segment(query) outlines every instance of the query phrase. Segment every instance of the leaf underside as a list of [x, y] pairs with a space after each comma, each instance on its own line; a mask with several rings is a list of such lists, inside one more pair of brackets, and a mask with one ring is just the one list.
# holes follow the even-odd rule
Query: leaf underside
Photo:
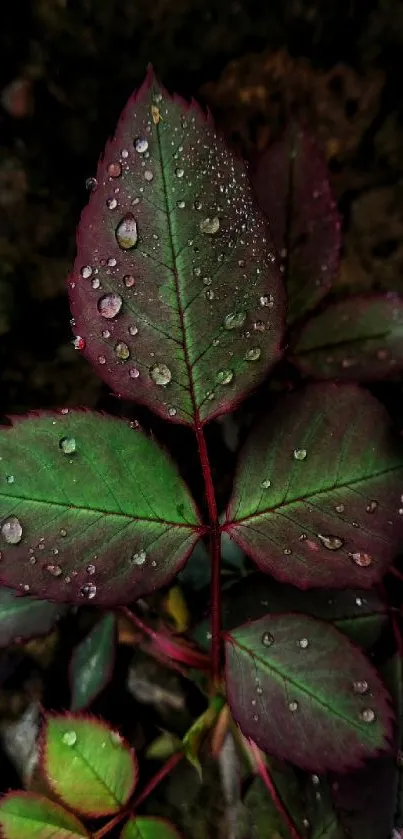
[[369, 588], [381, 578], [398, 551], [403, 535], [402, 500], [403, 455], [393, 436], [388, 418], [382, 406], [369, 394], [351, 385], [317, 384], [284, 399], [269, 418], [264, 420], [248, 440], [241, 458], [227, 515], [226, 530], [263, 571], [303, 589], [316, 586]]
[[256, 203], [243, 163], [234, 157], [217, 134], [210, 115], [206, 116], [195, 102], [189, 104], [177, 96], [170, 96], [149, 71], [145, 82], [128, 103], [97, 170], [97, 185], [81, 218], [77, 241], [77, 256], [68, 288], [76, 335], [85, 341], [84, 353], [108, 385], [125, 398], [142, 402], [166, 419], [191, 425], [203, 422], [227, 410], [259, 382], [279, 355], [283, 315], [282, 283], [275, 255], [268, 239], [265, 220]]
[[94, 717], [68, 714], [48, 717], [42, 737], [41, 751], [43, 768], [50, 786], [65, 804], [81, 814], [91, 817], [111, 814], [117, 812], [125, 805], [133, 791], [137, 780], [137, 762], [134, 754], [127, 746], [119, 734]]
[[[7, 585], [58, 601], [81, 604], [88, 599], [93, 604], [128, 603], [168, 582], [180, 569], [198, 538], [198, 516], [189, 493], [172, 463], [153, 441], [121, 420], [84, 411], [70, 411], [43, 415], [15, 421], [14, 427], [0, 431], [0, 471], [4, 474], [0, 499], [0, 580]], [[5, 479], [8, 475], [14, 476], [11, 484]]]
[[313, 137], [303, 127], [291, 123], [282, 139], [275, 142], [261, 157], [252, 170], [251, 176], [258, 200], [270, 223], [270, 229], [278, 252], [284, 255], [285, 278], [288, 295], [288, 321], [293, 321], [314, 307], [330, 289], [339, 269], [341, 237], [340, 218], [331, 192], [327, 167], [324, 158]]
[[[331, 625], [303, 615], [288, 614], [267, 616], [230, 632], [226, 636], [226, 677], [229, 703], [233, 714], [244, 734], [253, 740], [265, 751], [304, 768], [320, 772], [331, 769], [342, 771], [361, 765], [365, 759], [388, 747], [391, 733], [392, 714], [388, 695], [373, 667], [360, 650]], [[365, 690], [356, 691], [355, 684], [367, 685]]]
[[22, 641], [37, 636], [47, 634], [64, 613], [66, 608], [46, 601], [38, 600], [30, 596], [22, 596], [9, 589], [0, 587], [0, 646], [5, 647], [17, 641]]
[[77, 711], [86, 708], [106, 686], [111, 679], [115, 657], [117, 637], [116, 626], [116, 617], [114, 613], [104, 614], [87, 635], [75, 649], [72, 656], [70, 666], [70, 677], [72, 689], [71, 711]]
[[395, 295], [372, 295], [368, 298], [357, 296], [331, 305], [306, 323], [293, 350], [294, 361], [306, 374], [319, 379], [335, 378], [342, 380], [371, 381], [398, 376], [403, 368], [403, 301]]
[[121, 839], [181, 839], [175, 828], [165, 819], [152, 817], [139, 817], [130, 819], [126, 824], [121, 834]]
[[16, 793], [12, 792], [2, 798], [0, 802], [0, 822], [1, 834], [4, 839], [79, 839], [90, 836], [86, 829], [73, 814], [54, 802], [44, 797], [21, 791]]

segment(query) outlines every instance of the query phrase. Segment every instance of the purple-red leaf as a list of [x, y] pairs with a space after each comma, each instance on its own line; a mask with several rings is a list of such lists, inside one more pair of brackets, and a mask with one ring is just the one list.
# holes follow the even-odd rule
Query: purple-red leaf
[[303, 329], [293, 350], [294, 360], [304, 373], [319, 379], [337, 378], [345, 380], [368, 381], [399, 375], [403, 368], [403, 300], [397, 295], [380, 294], [366, 297], [358, 295], [328, 306], [324, 311], [307, 322]]
[[331, 192], [325, 160], [313, 137], [302, 127], [291, 123], [282, 139], [273, 143], [252, 168], [251, 177], [258, 201], [269, 220], [271, 233], [278, 251], [284, 260], [284, 273], [288, 295], [288, 320], [293, 321], [315, 306], [330, 289], [339, 269], [341, 236], [340, 218]]
[[366, 758], [388, 748], [392, 725], [392, 714], [387, 693], [376, 672], [363, 653], [330, 624], [302, 615], [301, 614], [270, 615], [231, 631], [226, 636], [226, 679], [230, 708], [244, 735], [252, 739], [265, 751], [302, 767], [320, 772], [331, 769], [341, 771], [360, 766]]
[[203, 422], [227, 410], [259, 382], [279, 355], [283, 318], [282, 280], [268, 237], [265, 220], [256, 203], [243, 163], [234, 157], [217, 134], [212, 121], [193, 101], [190, 105], [177, 96], [171, 97], [149, 71], [145, 82], [128, 103], [97, 170], [96, 187], [83, 214], [78, 231], [77, 256], [69, 287], [76, 334], [75, 344], [94, 365], [107, 384], [123, 397], [142, 402], [165, 418], [191, 425]]
[[367, 392], [351, 385], [320, 384], [312, 386], [283, 400], [269, 418], [264, 418], [259, 427], [250, 435], [241, 458], [227, 514], [226, 530], [264, 572], [304, 589], [313, 586], [369, 588], [382, 577], [401, 545], [403, 536], [402, 496], [403, 478], [403, 453], [392, 433], [389, 420], [382, 406]]

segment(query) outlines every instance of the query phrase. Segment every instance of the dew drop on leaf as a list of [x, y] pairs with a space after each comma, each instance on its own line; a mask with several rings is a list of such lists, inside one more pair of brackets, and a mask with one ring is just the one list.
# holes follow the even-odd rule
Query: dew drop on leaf
[[272, 294], [265, 294], [267, 295], [262, 295], [259, 299], [260, 304], [262, 307], [273, 308], [274, 304], [274, 298]]
[[291, 712], [294, 713], [298, 710], [298, 702], [294, 700], [289, 702], [288, 707]]
[[62, 570], [60, 566], [56, 564], [50, 563], [45, 566], [45, 568], [52, 576], [57, 577], [61, 576], [62, 574]]
[[74, 730], [70, 730], [65, 732], [62, 737], [62, 742], [66, 745], [70, 747], [74, 746], [77, 741], [77, 735], [75, 731]]
[[80, 592], [81, 596], [87, 599], [93, 599], [96, 595], [97, 589], [95, 585], [91, 583], [89, 583], [81, 587]]
[[1, 529], [1, 533], [3, 537], [7, 544], [14, 545], [19, 544], [22, 538], [23, 531], [22, 526], [18, 518], [13, 516], [3, 522]]
[[170, 407], [168, 410], [168, 412], [169, 416], [173, 417], [174, 416], [177, 414], [177, 409], [173, 407]]
[[85, 184], [86, 189], [90, 192], [94, 192], [98, 185], [98, 183], [95, 177], [90, 177], [86, 179]]
[[354, 693], [362, 695], [366, 694], [368, 692], [369, 688], [368, 682], [364, 680], [355, 680], [352, 685]]
[[59, 447], [64, 454], [69, 455], [76, 453], [76, 441], [74, 437], [62, 437], [59, 441]]
[[333, 551], [339, 550], [344, 544], [344, 540], [339, 537], [332, 535], [327, 535], [317, 534], [317, 537], [326, 549]]
[[86, 571], [89, 575], [93, 575], [95, 573], [96, 569], [94, 564], [90, 564], [86, 567]]
[[164, 386], [168, 385], [172, 378], [172, 374], [171, 371], [167, 365], [163, 363], [158, 363], [151, 366], [149, 373], [151, 378], [154, 383], [160, 386]]
[[258, 361], [261, 355], [261, 351], [260, 347], [253, 347], [248, 350], [245, 354], [245, 360], [248, 361]]
[[145, 550], [141, 550], [133, 554], [132, 559], [135, 565], [140, 566], [144, 564], [146, 560], [146, 552]]
[[175, 171], [175, 173], [178, 178], [182, 178], [184, 174], [184, 170], [181, 168], [177, 168]]
[[350, 555], [355, 564], [361, 567], [369, 567], [372, 563], [373, 559], [370, 555], [364, 552], [355, 552]]
[[80, 336], [76, 336], [73, 340], [73, 346], [75, 350], [81, 351], [85, 349], [85, 347], [86, 343], [84, 338]]
[[147, 182], [151, 182], [153, 179], [153, 173], [149, 170], [145, 170], [144, 175], [144, 177]]
[[105, 356], [101, 355], [99, 356], [98, 357], [98, 362], [102, 365], [106, 363], [106, 359]]
[[261, 641], [262, 645], [268, 648], [269, 647], [273, 644], [275, 640], [273, 636], [270, 632], [267, 631], [263, 633], [261, 637]]
[[123, 277], [123, 281], [126, 288], [130, 288], [134, 286], [135, 284], [135, 279], [133, 275], [126, 275]]
[[372, 513], [375, 512], [378, 506], [378, 502], [374, 500], [371, 500], [368, 505], [367, 504], [366, 510], [368, 513]]
[[261, 484], [261, 487], [264, 489], [266, 489], [270, 487], [271, 485], [271, 480], [269, 479], [264, 479]]
[[241, 327], [244, 323], [246, 319], [246, 312], [242, 311], [230, 313], [225, 317], [224, 322], [224, 329], [230, 330]]
[[302, 649], [306, 649], [309, 645], [309, 640], [305, 637], [298, 640], [298, 646]]
[[83, 266], [80, 270], [80, 273], [83, 279], [89, 279], [93, 273], [92, 268], [90, 265], [85, 265], [87, 266]]
[[108, 198], [106, 202], [107, 208], [112, 210], [116, 208], [117, 206], [117, 202], [116, 198]]
[[9, 484], [13, 484], [15, 482], [15, 478], [14, 475], [7, 475], [6, 478], [6, 482]]
[[208, 288], [205, 292], [205, 295], [206, 299], [210, 300], [210, 301], [214, 299], [214, 295], [215, 296], [213, 291], [209, 289]]
[[136, 246], [138, 239], [138, 234], [137, 223], [132, 213], [127, 213], [121, 220], [118, 225], [115, 233], [117, 242], [120, 248], [124, 250], [128, 250]]
[[375, 712], [370, 708], [364, 708], [360, 713], [360, 715], [361, 719], [365, 722], [370, 723], [375, 721]]
[[136, 151], [140, 154], [144, 154], [148, 149], [148, 143], [147, 139], [139, 137], [135, 139], [134, 146]]
[[130, 350], [127, 344], [123, 342], [119, 342], [114, 346], [114, 351], [117, 358], [122, 361], [126, 361], [130, 356]]
[[218, 232], [220, 225], [220, 219], [216, 216], [212, 218], [208, 217], [201, 221], [199, 226], [200, 230], [203, 234], [213, 235]]
[[261, 332], [265, 331], [265, 324], [263, 321], [259, 320], [258, 320], [253, 323], [253, 327], [255, 331], [257, 331]]
[[108, 169], [107, 169], [109, 177], [114, 178], [116, 178], [120, 176], [122, 171], [121, 164], [117, 162], [111, 162], [113, 163], [109, 164]]
[[216, 382], [221, 385], [226, 385], [231, 383], [233, 379], [234, 375], [233, 371], [229, 369], [223, 369], [219, 370], [216, 376]]
[[343, 513], [345, 508], [344, 505], [345, 504], [339, 504], [335, 506], [335, 511], [338, 513]]
[[307, 455], [307, 451], [304, 449], [294, 449], [293, 455], [295, 460], [302, 461], [306, 459]]
[[135, 367], [131, 368], [130, 367], [129, 374], [132, 379], [135, 379], [139, 377], [140, 375], [140, 371]]
[[110, 739], [111, 741], [114, 746], [119, 746], [123, 743], [123, 739], [119, 732], [114, 730], [111, 730], [109, 734]]

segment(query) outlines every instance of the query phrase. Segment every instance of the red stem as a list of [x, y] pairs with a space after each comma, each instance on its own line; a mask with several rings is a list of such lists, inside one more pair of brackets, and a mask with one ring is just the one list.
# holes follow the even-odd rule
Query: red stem
[[220, 682], [221, 666], [221, 538], [213, 480], [207, 447], [201, 422], [196, 422], [195, 430], [204, 482], [211, 532], [210, 542], [211, 564], [211, 623], [212, 643], [211, 648], [213, 681], [218, 686]]
[[263, 759], [259, 749], [252, 740], [248, 740], [248, 745], [252, 757], [259, 775], [268, 790], [274, 805], [285, 823], [292, 838], [293, 839], [301, 839], [300, 835], [293, 821], [281, 799], [277, 791], [276, 787], [269, 770]]
[[167, 635], [163, 635], [157, 632], [146, 624], [142, 619], [126, 607], [121, 607], [120, 610], [125, 617], [138, 629], [151, 639], [156, 650], [168, 658], [174, 661], [178, 661], [196, 669], [205, 670], [209, 670], [209, 658], [204, 654], [192, 649], [190, 646], [177, 644], [174, 639]]

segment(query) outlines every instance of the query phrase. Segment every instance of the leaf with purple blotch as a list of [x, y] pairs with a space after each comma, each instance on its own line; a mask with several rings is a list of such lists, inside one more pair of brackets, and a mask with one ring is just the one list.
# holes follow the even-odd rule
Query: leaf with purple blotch
[[265, 417], [247, 441], [241, 457], [224, 528], [263, 571], [303, 589], [318, 586], [338, 588], [351, 587], [369, 588], [382, 577], [399, 550], [403, 535], [402, 499], [403, 455], [400, 441], [394, 437], [388, 416], [381, 404], [368, 393], [355, 386], [325, 383], [311, 386], [282, 400], [269, 418]]
[[27, 792], [18, 791], [9, 793], [0, 800], [0, 822], [1, 836], [6, 839], [88, 839], [89, 835], [83, 824], [70, 812], [56, 803], [44, 797]]
[[0, 586], [0, 647], [6, 647], [16, 642], [24, 641], [48, 633], [65, 612], [65, 607], [45, 600], [39, 600]]
[[226, 682], [230, 708], [244, 735], [268, 753], [310, 770], [321, 772], [331, 769], [341, 771], [361, 766], [365, 759], [389, 748], [393, 717], [388, 694], [375, 670], [363, 653], [330, 624], [299, 614], [270, 615], [226, 633]]
[[95, 366], [99, 375], [122, 397], [142, 402], [164, 418], [194, 426], [227, 411], [261, 380], [279, 355], [284, 309], [281, 277], [266, 227], [266, 222], [256, 202], [243, 162], [234, 156], [217, 133], [210, 115], [196, 104], [168, 94], [149, 69], [145, 82], [128, 102], [97, 171], [96, 186], [80, 221], [77, 243], [77, 256], [69, 285], [71, 308], [75, 324], [75, 344]]
[[269, 220], [271, 232], [279, 254], [283, 256], [284, 275], [288, 294], [288, 315], [290, 323], [315, 307], [331, 287], [339, 269], [341, 238], [341, 222], [331, 190], [326, 162], [315, 140], [306, 129], [292, 122], [288, 127], [283, 138], [272, 144], [252, 166], [251, 177], [258, 201]]
[[117, 635], [116, 617], [114, 613], [108, 612], [102, 616], [86, 636], [77, 646], [73, 652], [70, 664], [70, 676], [72, 696], [71, 703], [71, 711], [77, 711], [87, 708], [111, 680], [116, 653]]
[[59, 602], [111, 605], [130, 602], [168, 583], [183, 566], [202, 530], [194, 503], [174, 464], [154, 441], [122, 420], [86, 411], [63, 411], [14, 420], [13, 427], [0, 430], [0, 466], [15, 478], [11, 485], [5, 481], [0, 492], [0, 578], [2, 583]]
[[159, 817], [139, 816], [130, 819], [126, 824], [121, 834], [121, 839], [181, 839], [180, 835], [171, 823], [166, 820]]
[[301, 332], [293, 349], [293, 360], [304, 373], [315, 378], [366, 381], [388, 378], [400, 375], [403, 368], [403, 302], [398, 295], [380, 294], [366, 297], [358, 295], [330, 305], [319, 314], [308, 320]]

